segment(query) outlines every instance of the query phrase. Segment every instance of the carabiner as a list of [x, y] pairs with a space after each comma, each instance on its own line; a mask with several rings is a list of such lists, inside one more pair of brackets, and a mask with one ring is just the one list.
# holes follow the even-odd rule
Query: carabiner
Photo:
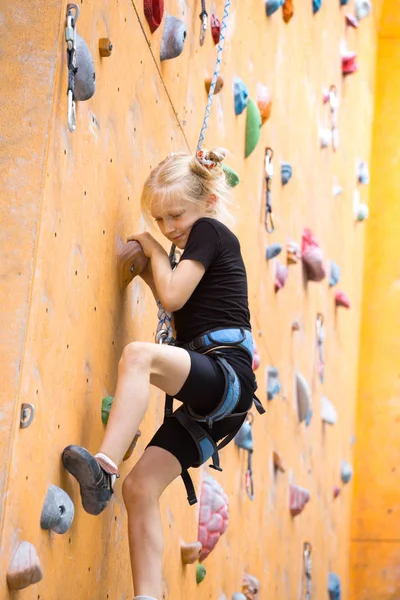
[[73, 94], [72, 90], [68, 90], [68, 127], [70, 132], [74, 132], [76, 128], [76, 113], [75, 102], [73, 98]]
[[249, 451], [248, 452], [248, 466], [245, 477], [245, 485], [247, 494], [250, 500], [254, 501], [254, 487], [252, 469], [252, 450], [251, 450]]
[[200, 46], [203, 46], [205, 40], [205, 36], [207, 28], [207, 22], [208, 14], [206, 10], [206, 0], [202, 0], [201, 2], [201, 6], [202, 10], [199, 16], [201, 21], [200, 38]]

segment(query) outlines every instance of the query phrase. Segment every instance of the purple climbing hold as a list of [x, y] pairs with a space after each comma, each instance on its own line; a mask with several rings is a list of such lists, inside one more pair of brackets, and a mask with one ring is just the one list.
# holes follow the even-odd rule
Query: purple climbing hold
[[234, 99], [235, 113], [237, 116], [241, 114], [247, 106], [248, 98], [248, 90], [245, 84], [239, 77], [235, 77], [234, 82]]
[[181, 20], [174, 16], [167, 14], [161, 43], [160, 56], [160, 61], [169, 60], [177, 57], [182, 53], [186, 36], [186, 26]]

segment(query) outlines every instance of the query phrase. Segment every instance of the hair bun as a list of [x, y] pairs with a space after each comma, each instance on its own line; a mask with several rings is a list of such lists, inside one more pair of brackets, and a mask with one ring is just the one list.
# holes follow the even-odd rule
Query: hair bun
[[209, 158], [215, 162], [220, 163], [224, 160], [227, 154], [226, 150], [222, 148], [217, 148], [213, 149], [208, 152]]
[[211, 170], [216, 167], [220, 165], [224, 159], [226, 155], [226, 151], [221, 148], [215, 148], [217, 149], [209, 150], [203, 149], [199, 150], [196, 154], [197, 159], [204, 168]]

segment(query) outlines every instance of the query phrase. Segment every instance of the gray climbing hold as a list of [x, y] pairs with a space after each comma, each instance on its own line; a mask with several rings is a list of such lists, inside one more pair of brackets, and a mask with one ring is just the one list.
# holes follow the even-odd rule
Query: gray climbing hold
[[328, 586], [329, 600], [341, 600], [341, 584], [340, 579], [338, 575], [334, 573], [329, 573], [328, 580]]
[[344, 484], [347, 484], [351, 479], [353, 474], [353, 470], [351, 464], [347, 461], [343, 460], [342, 462], [341, 469], [341, 479]]
[[266, 252], [266, 260], [269, 260], [279, 255], [282, 250], [282, 246], [279, 244], [275, 243], [267, 247]]
[[338, 283], [340, 278], [341, 271], [339, 266], [331, 260], [330, 263], [330, 271], [329, 282], [329, 286], [332, 287]]
[[186, 36], [186, 27], [183, 21], [174, 16], [167, 14], [161, 43], [160, 56], [161, 61], [172, 59], [177, 57], [182, 53]]
[[267, 373], [267, 394], [268, 400], [272, 400], [281, 390], [281, 386], [279, 380], [279, 375], [278, 371], [274, 366], [269, 366]]
[[281, 182], [283, 186], [287, 184], [289, 181], [292, 175], [292, 167], [290, 163], [284, 162], [281, 165]]
[[252, 451], [254, 446], [253, 439], [252, 430], [252, 426], [250, 421], [246, 420], [241, 427], [234, 439], [236, 445], [240, 448], [244, 449], [248, 451]]
[[246, 600], [246, 596], [243, 594], [239, 592], [233, 593], [232, 600]]
[[62, 534], [66, 533], [71, 526], [74, 518], [74, 506], [71, 499], [65, 491], [54, 485], [50, 485], [45, 499], [41, 515], [40, 524], [41, 528], [47, 530], [52, 530], [57, 533]]
[[76, 64], [77, 70], [75, 76], [74, 99], [77, 101], [84, 101], [89, 99], [94, 95], [96, 86], [95, 81], [95, 71], [93, 59], [86, 43], [82, 37], [78, 34], [76, 34]]

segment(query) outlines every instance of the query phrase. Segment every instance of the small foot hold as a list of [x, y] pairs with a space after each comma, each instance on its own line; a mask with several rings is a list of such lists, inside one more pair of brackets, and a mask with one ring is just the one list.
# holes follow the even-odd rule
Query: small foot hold
[[141, 274], [148, 264], [148, 257], [143, 252], [139, 243], [135, 241], [130, 241], [124, 244], [120, 242], [117, 251], [118, 275], [120, 288], [123, 289], [132, 281], [134, 277]]
[[206, 569], [203, 564], [198, 564], [196, 568], [196, 580], [197, 584], [199, 584], [205, 579], [206, 573]]
[[183, 542], [181, 544], [181, 559], [184, 564], [192, 564], [197, 561], [200, 555], [202, 548], [202, 544], [197, 541], [192, 543], [187, 544]]
[[123, 461], [124, 461], [128, 460], [131, 456], [136, 446], [137, 442], [141, 435], [141, 431], [139, 430], [138, 430], [135, 435], [133, 440], [124, 456]]
[[272, 454], [273, 455], [273, 459], [274, 471], [279, 472], [277, 471], [284, 473], [285, 469], [282, 458], [278, 452], [274, 450]]
[[45, 530], [51, 530], [59, 534], [63, 534], [67, 532], [71, 526], [74, 518], [74, 506], [72, 500], [66, 492], [60, 488], [54, 485], [50, 485], [45, 499], [41, 515], [40, 524], [41, 528]]
[[31, 543], [25, 541], [20, 543], [14, 554], [6, 575], [8, 588], [11, 590], [18, 590], [26, 588], [41, 581], [43, 577], [42, 567], [36, 549]]

